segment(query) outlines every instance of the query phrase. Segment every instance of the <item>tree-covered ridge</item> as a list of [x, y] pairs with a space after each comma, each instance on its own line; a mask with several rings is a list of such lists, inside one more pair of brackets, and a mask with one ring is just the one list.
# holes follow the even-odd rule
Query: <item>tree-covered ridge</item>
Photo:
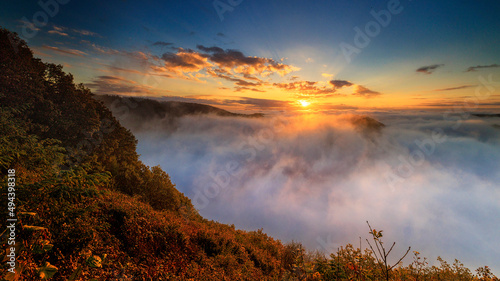
[[[415, 252], [415, 262], [405, 267], [398, 265], [389, 270], [378, 261], [373, 251], [356, 249], [349, 244], [327, 258], [320, 254], [310, 254], [298, 243], [284, 244], [262, 232], [237, 230], [231, 226], [203, 219], [193, 207], [189, 199], [177, 190], [167, 174], [159, 167], [147, 167], [140, 161], [136, 151], [136, 138], [119, 123], [102, 103], [94, 99], [92, 93], [82, 85], [75, 85], [72, 75], [64, 73], [61, 66], [45, 63], [35, 58], [26, 44], [8, 30], [0, 29], [0, 143], [1, 199], [7, 198], [7, 173], [15, 169], [15, 212], [18, 219], [15, 249], [17, 261], [15, 274], [7, 271], [8, 230], [1, 235], [2, 252], [1, 277], [7, 280], [295, 280], [433, 280], [495, 280], [486, 267], [478, 269], [476, 276], [457, 262], [451, 265], [441, 260], [441, 267], [430, 267]], [[1, 208], [2, 219], [6, 222], [7, 208]]]
[[265, 116], [261, 113], [247, 114], [242, 114], [234, 113], [215, 107], [209, 105], [184, 102], [157, 100], [150, 98], [131, 97], [104, 95], [96, 95], [95, 99], [102, 101], [105, 106], [110, 109], [114, 116], [127, 128], [136, 133], [151, 127], [167, 132], [175, 131], [178, 127], [179, 118], [186, 116], [209, 115], [223, 117], [257, 118]]

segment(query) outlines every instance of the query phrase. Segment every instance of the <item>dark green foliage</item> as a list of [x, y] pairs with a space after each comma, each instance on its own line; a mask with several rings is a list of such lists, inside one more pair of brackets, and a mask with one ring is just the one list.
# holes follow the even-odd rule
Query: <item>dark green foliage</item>
[[[80, 85], [75, 85], [71, 75], [64, 73], [61, 66], [43, 63], [34, 57], [23, 41], [18, 44], [18, 52], [14, 51], [8, 41], [17, 36], [2, 28], [0, 34], [2, 53], [0, 75], [1, 90], [0, 123], [0, 167], [2, 171], [2, 186], [5, 186], [7, 169], [15, 169], [17, 175], [16, 197], [17, 210], [37, 213], [37, 225], [48, 231], [39, 246], [22, 232], [26, 242], [36, 248], [35, 252], [18, 259], [24, 280], [31, 280], [41, 275], [59, 280], [87, 280], [92, 276], [97, 279], [124, 276], [145, 276], [149, 278], [182, 276], [205, 279], [220, 279], [224, 276], [233, 276], [235, 280], [243, 278], [241, 270], [256, 277], [277, 274], [280, 246], [278, 242], [268, 258], [267, 249], [251, 244], [256, 241], [254, 236], [217, 223], [209, 222], [201, 218], [188, 199], [175, 188], [167, 174], [158, 167], [148, 168], [137, 158], [135, 137], [118, 123], [109, 110], [93, 98], [89, 90]], [[51, 253], [45, 251], [50, 243]]]

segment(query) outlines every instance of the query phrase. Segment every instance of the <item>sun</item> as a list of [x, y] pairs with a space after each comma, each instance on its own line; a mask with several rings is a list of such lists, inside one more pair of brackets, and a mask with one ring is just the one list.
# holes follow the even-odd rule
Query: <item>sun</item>
[[300, 100], [298, 101], [302, 107], [306, 107], [310, 105], [310, 102], [309, 102], [305, 100]]

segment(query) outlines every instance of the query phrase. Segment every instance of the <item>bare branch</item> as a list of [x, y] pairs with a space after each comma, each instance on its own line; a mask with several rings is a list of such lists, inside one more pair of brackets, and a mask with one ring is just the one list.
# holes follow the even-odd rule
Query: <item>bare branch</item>
[[382, 271], [384, 271], [384, 269], [382, 263], [378, 257], [372, 246], [368, 240], [367, 238], [366, 240], [375, 256], [377, 261], [377, 265], [378, 263], [379, 265], [380, 266]]
[[387, 255], [389, 255], [396, 243], [395, 241], [387, 253]]
[[410, 246], [407, 251], [403, 257], [401, 258], [400, 259], [397, 263], [392, 266], [389, 270], [393, 270], [391, 269], [393, 268], [403, 260], [409, 252], [411, 248]]

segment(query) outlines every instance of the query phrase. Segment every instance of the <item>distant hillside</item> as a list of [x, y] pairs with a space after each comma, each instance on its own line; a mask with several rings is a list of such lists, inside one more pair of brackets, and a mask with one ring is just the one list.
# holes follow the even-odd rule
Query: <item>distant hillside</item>
[[210, 115], [224, 117], [259, 118], [265, 116], [261, 113], [249, 114], [243, 114], [233, 113], [213, 106], [195, 103], [191, 103], [171, 101], [160, 101], [148, 98], [131, 97], [127, 97], [112, 95], [95, 95], [94, 99], [101, 101], [125, 127], [135, 132], [161, 128], [165, 132], [174, 131], [177, 127], [177, 122], [180, 117], [189, 116]]
[[482, 118], [500, 118], [500, 114], [494, 114], [482, 113], [479, 113], [475, 114], [471, 114], [474, 116]]
[[381, 131], [385, 126], [386, 125], [378, 121], [377, 120], [367, 116], [354, 116], [351, 120], [352, 124], [359, 130], [363, 133], [365, 134], [369, 134], [380, 133]]
[[96, 95], [94, 98], [101, 101], [109, 108], [115, 112], [118, 105], [128, 105], [131, 114], [133, 114], [142, 119], [145, 120], [168, 117], [176, 118], [188, 115], [192, 115], [211, 114], [226, 117], [247, 117], [252, 118], [263, 117], [264, 115], [260, 113], [250, 114], [242, 114], [234, 113], [212, 106], [203, 104], [171, 101], [159, 101], [147, 98], [128, 97], [109, 95]]

